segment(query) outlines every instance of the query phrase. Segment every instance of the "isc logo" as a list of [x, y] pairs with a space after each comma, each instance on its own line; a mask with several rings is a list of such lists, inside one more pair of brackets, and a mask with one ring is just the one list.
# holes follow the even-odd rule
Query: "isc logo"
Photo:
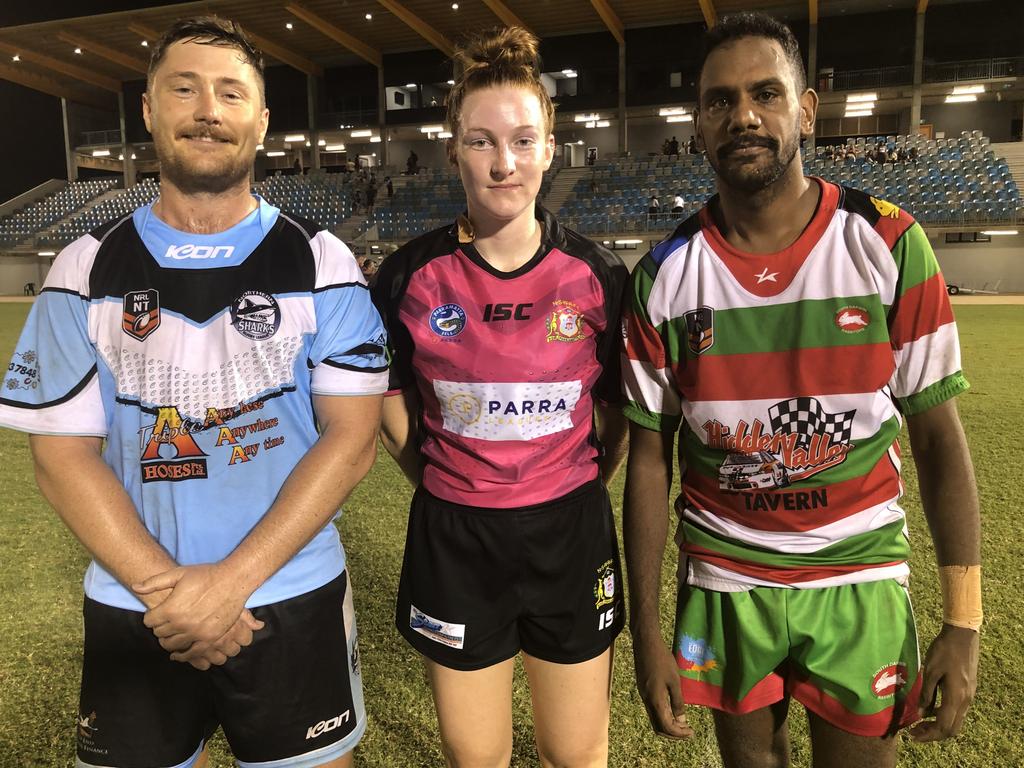
[[484, 309], [483, 322], [489, 322], [507, 320], [527, 320], [531, 318], [526, 311], [534, 305], [531, 303], [517, 304], [507, 303], [499, 303], [497, 304], [486, 304]]
[[316, 738], [324, 733], [334, 730], [343, 723], [347, 723], [350, 718], [350, 710], [347, 710], [341, 714], [328, 720], [322, 721], [311, 727], [307, 731], [306, 739]]
[[191, 259], [214, 259], [218, 257], [229, 258], [233, 252], [235, 246], [212, 246], [188, 244], [178, 246], [170, 245], [165, 253], [165, 257], [178, 260]]

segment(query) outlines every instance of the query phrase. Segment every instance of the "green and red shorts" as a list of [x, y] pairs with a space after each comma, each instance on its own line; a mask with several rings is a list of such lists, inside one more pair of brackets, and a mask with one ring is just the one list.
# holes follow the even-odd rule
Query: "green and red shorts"
[[921, 719], [917, 706], [921, 684], [918, 642], [909, 595], [904, 587], [892, 580], [823, 588], [803, 589], [760, 587], [740, 592], [719, 592], [682, 584], [679, 589], [674, 649], [680, 671], [681, 691], [687, 703], [707, 706], [733, 714], [745, 714], [791, 697], [830, 723], [852, 734], [875, 737], [892, 733]]

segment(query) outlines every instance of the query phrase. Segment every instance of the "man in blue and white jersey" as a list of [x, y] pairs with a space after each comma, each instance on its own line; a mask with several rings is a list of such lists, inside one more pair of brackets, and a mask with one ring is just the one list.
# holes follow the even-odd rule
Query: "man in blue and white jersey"
[[220, 725], [242, 766], [345, 766], [365, 727], [354, 618], [343, 549], [332, 521], [340, 504], [373, 463], [382, 396], [387, 386], [384, 332], [354, 258], [341, 242], [315, 225], [287, 214], [249, 193], [249, 179], [256, 149], [268, 129], [261, 56], [235, 24], [214, 17], [178, 21], [154, 48], [143, 107], [161, 165], [161, 193], [156, 201], [79, 239], [59, 254], [25, 326], [0, 395], [0, 424], [28, 432], [40, 490], [94, 558], [85, 576], [85, 654], [77, 733], [79, 766], [196, 766], [205, 763], [205, 742]]

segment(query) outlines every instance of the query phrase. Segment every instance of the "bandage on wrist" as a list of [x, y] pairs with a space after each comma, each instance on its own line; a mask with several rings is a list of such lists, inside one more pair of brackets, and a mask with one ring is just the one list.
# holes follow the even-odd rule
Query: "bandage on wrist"
[[981, 565], [955, 565], [938, 567], [943, 600], [943, 620], [946, 624], [978, 631], [982, 624], [983, 617], [981, 593]]

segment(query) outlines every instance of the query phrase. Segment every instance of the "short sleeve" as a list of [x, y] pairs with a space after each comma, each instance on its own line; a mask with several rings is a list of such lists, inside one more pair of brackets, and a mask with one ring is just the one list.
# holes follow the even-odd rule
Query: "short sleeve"
[[654, 431], [675, 432], [681, 420], [681, 396], [678, 390], [662, 336], [652, 323], [647, 305], [656, 275], [656, 268], [648, 255], [643, 259], [633, 272], [630, 280], [626, 306], [623, 315], [623, 335], [625, 342], [622, 365], [622, 379], [626, 403], [623, 412], [634, 423]]
[[26, 432], [40, 434], [105, 437], [108, 429], [99, 380], [96, 348], [90, 335], [89, 316], [90, 300], [88, 288], [89, 274], [99, 243], [89, 235], [67, 246], [58, 256], [30, 312], [8, 367], [0, 393], [0, 425]]
[[628, 281], [628, 272], [623, 264], [616, 258], [617, 263], [607, 270], [602, 280], [605, 299], [606, 324], [604, 330], [598, 339], [596, 351], [598, 362], [601, 366], [601, 373], [593, 388], [594, 398], [607, 405], [620, 405], [623, 401], [621, 378], [622, 337], [621, 333], [623, 302]]
[[380, 318], [372, 303], [366, 283], [350, 251], [341, 241], [326, 232], [320, 232], [310, 242], [316, 262], [316, 281], [313, 294], [314, 309], [316, 316], [316, 334], [310, 348], [309, 363], [312, 369], [311, 392], [317, 395], [366, 395], [383, 393], [387, 385], [386, 335]]
[[395, 394], [415, 384], [415, 377], [412, 363], [414, 344], [412, 337], [400, 319], [400, 305], [408, 284], [407, 260], [403, 249], [399, 249], [385, 259], [378, 271], [374, 285], [371, 290], [372, 300], [384, 323], [389, 345], [388, 349], [390, 362], [388, 388], [388, 394]]
[[888, 318], [891, 342], [896, 363], [896, 370], [890, 383], [891, 389], [904, 413], [911, 415], [931, 408], [966, 390], [970, 386], [962, 372], [957, 329], [943, 278], [933, 251], [920, 225], [913, 223], [895, 244], [892, 251], [899, 269], [897, 293]]

